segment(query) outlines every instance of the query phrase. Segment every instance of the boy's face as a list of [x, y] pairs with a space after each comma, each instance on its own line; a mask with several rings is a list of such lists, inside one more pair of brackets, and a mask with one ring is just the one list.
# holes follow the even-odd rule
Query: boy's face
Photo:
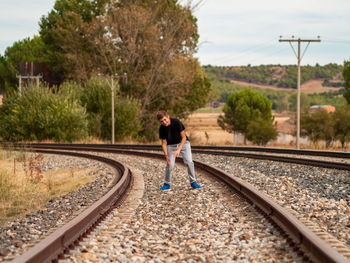
[[169, 116], [165, 116], [159, 120], [161, 124], [161, 125], [165, 126], [169, 126], [170, 124], [170, 117]]

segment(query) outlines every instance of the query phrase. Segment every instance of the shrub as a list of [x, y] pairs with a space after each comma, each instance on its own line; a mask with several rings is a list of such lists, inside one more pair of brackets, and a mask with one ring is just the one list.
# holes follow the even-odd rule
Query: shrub
[[270, 120], [266, 120], [259, 118], [259, 119], [251, 121], [248, 126], [247, 129], [247, 139], [258, 145], [263, 145], [265, 146], [269, 141], [277, 139], [278, 133], [277, 131]]
[[[91, 77], [82, 89], [81, 98], [81, 103], [86, 109], [88, 114], [89, 130], [90, 134], [103, 139], [111, 139], [111, 127], [112, 123], [111, 114], [111, 92], [110, 85], [107, 80], [99, 77]], [[117, 94], [118, 92], [116, 87], [114, 100], [115, 104], [114, 110], [115, 112], [115, 140], [121, 140], [127, 137], [135, 137], [141, 128], [141, 123], [136, 119], [140, 109], [140, 105], [137, 101], [127, 98], [118, 98]]]
[[29, 86], [21, 95], [13, 94], [6, 98], [3, 105], [0, 110], [0, 136], [9, 141], [37, 140], [39, 141], [49, 139], [57, 141], [70, 141], [83, 138], [87, 135], [87, 129], [86, 112], [76, 99], [72, 98], [61, 92], [57, 91], [54, 94], [48, 87], [42, 86], [38, 88], [35, 86]]
[[301, 131], [302, 135], [305, 135], [309, 137], [310, 141], [316, 145], [318, 141], [323, 140], [326, 142], [326, 149], [331, 145], [335, 138], [334, 131], [334, 120], [332, 116], [332, 113], [328, 113], [328, 112], [324, 110], [320, 110], [313, 113], [303, 113], [301, 116]]

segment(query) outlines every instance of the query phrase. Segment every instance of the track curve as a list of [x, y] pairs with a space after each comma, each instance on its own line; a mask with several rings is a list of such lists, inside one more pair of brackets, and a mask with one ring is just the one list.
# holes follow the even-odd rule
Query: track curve
[[[292, 240], [297, 244], [301, 246], [312, 259], [317, 262], [349, 262], [335, 250], [309, 230], [292, 215], [277, 204], [275, 202], [259, 192], [252, 186], [216, 168], [209, 166], [202, 162], [196, 161], [196, 167], [202, 169], [223, 181], [253, 203], [264, 215], [269, 217], [276, 224], [287, 233]], [[86, 145], [80, 145], [76, 146], [71, 144], [69, 145], [37, 144], [31, 144], [30, 147], [33, 150], [42, 152], [53, 153], [53, 151], [47, 149], [55, 149], [77, 151], [90, 151], [99, 152], [118, 153], [134, 155], [155, 158], [163, 158], [163, 155], [156, 153], [123, 149], [114, 146]], [[143, 148], [137, 145], [138, 150], [149, 150], [150, 147]], [[15, 261], [19, 263], [24, 261]]]
[[[295, 243], [299, 245], [310, 255], [312, 259], [318, 262], [349, 262], [333, 249], [325, 242], [319, 238], [302, 224], [292, 215], [277, 204], [275, 202], [259, 192], [252, 186], [216, 168], [207, 165], [198, 161], [195, 162], [196, 167], [202, 169], [223, 181], [252, 202], [255, 206], [259, 208], [265, 216], [269, 216], [280, 228], [287, 232], [290, 238], [294, 240]], [[78, 151], [87, 151], [117, 153], [129, 154], [134, 155], [155, 158], [164, 158], [161, 154], [123, 149], [107, 146], [103, 147], [95, 145], [93, 147], [85, 145], [77, 145], [44, 145], [45, 148], [68, 149]], [[44, 146], [42, 144], [31, 145], [32, 149], [37, 149]], [[149, 149], [150, 148], [146, 147], [142, 150]], [[140, 146], [136, 146], [141, 150]]]
[[[312, 166], [345, 170], [350, 170], [350, 163], [336, 161], [314, 160], [316, 159], [285, 156], [287, 155], [306, 156], [329, 157], [339, 159], [350, 159], [350, 153], [346, 152], [324, 151], [304, 150], [258, 147], [244, 147], [216, 146], [191, 146], [193, 153], [200, 153], [216, 155], [220, 155], [240, 157], [283, 162]], [[45, 148], [55, 147], [56, 149], [61, 148], [69, 149], [69, 148], [73, 147], [78, 150], [88, 150], [91, 148], [99, 149], [99, 151], [107, 150], [119, 152], [123, 149], [128, 150], [153, 151], [161, 151], [161, 147], [158, 145], [140, 145], [120, 144], [116, 145], [104, 144], [73, 144], [50, 144], [36, 144], [34, 143], [29, 145], [34, 148], [38, 147]], [[268, 154], [272, 153], [276, 155]]]
[[57, 151], [45, 149], [36, 149], [35, 152], [54, 154], [60, 154], [86, 158], [93, 159], [107, 164], [113, 167], [117, 173], [121, 174], [121, 177], [117, 184], [105, 195], [77, 217], [61, 228], [60, 228], [23, 254], [15, 259], [13, 262], [31, 262], [35, 263], [40, 262], [46, 262], [57, 261], [61, 256], [65, 252], [76, 245], [82, 237], [90, 233], [93, 228], [104, 219], [117, 203], [121, 201], [130, 186], [132, 178], [131, 171], [124, 165], [111, 159], [99, 156], [82, 153], [73, 152]]

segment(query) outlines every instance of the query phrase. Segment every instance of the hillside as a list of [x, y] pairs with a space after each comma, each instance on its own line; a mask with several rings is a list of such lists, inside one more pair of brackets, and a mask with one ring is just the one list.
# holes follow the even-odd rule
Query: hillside
[[[296, 87], [292, 86], [283, 87], [283, 83], [293, 82], [297, 83], [297, 70], [296, 66], [269, 66], [264, 65], [252, 67], [225, 67], [203, 66], [211, 83], [211, 92], [209, 100], [214, 105], [221, 102], [226, 102], [227, 98], [233, 93], [249, 88], [268, 98], [272, 103], [272, 109], [277, 112], [292, 112], [295, 110], [296, 96]], [[320, 105], [327, 104], [335, 106], [337, 108], [342, 107], [346, 102], [342, 95], [344, 91], [342, 72], [342, 66], [334, 64], [329, 64], [324, 66], [306, 66], [301, 68], [302, 83], [301, 87], [302, 97], [302, 102], [305, 106]], [[236, 79], [235, 74], [238, 72], [244, 77]]]
[[[219, 78], [226, 79], [233, 82], [239, 82], [242, 86], [242, 82], [247, 84], [256, 86], [257, 85], [271, 88], [288, 89], [296, 89], [297, 85], [297, 65], [288, 65], [284, 66], [278, 65], [243, 66], [237, 67], [218, 67], [209, 65], [210, 66], [203, 66], [208, 74], [212, 74]], [[328, 88], [339, 88], [343, 87], [343, 83], [342, 72], [343, 66], [332, 63], [322, 66], [318, 65], [314, 66], [307, 65], [301, 67], [301, 84], [316, 80], [318, 81], [317, 86], [325, 87], [319, 92], [324, 92]], [[316, 90], [320, 90], [318, 87]]]
[[[337, 91], [343, 88], [338, 87], [332, 87], [323, 85], [324, 81], [323, 80], [319, 80], [315, 79], [317, 80], [309, 80], [302, 84], [301, 87], [301, 91], [306, 94], [320, 93], [332, 91]], [[287, 88], [277, 87], [273, 85], [259, 84], [251, 83], [243, 81], [234, 80], [230, 80], [231, 83], [246, 87], [255, 87], [265, 89], [269, 89], [279, 91], [295, 91], [295, 89], [293, 88]]]

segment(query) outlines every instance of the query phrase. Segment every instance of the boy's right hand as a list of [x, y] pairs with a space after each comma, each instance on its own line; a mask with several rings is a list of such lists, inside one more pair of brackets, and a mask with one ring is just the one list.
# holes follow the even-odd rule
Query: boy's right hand
[[166, 158], [167, 166], [170, 167], [170, 159], [167, 155]]

